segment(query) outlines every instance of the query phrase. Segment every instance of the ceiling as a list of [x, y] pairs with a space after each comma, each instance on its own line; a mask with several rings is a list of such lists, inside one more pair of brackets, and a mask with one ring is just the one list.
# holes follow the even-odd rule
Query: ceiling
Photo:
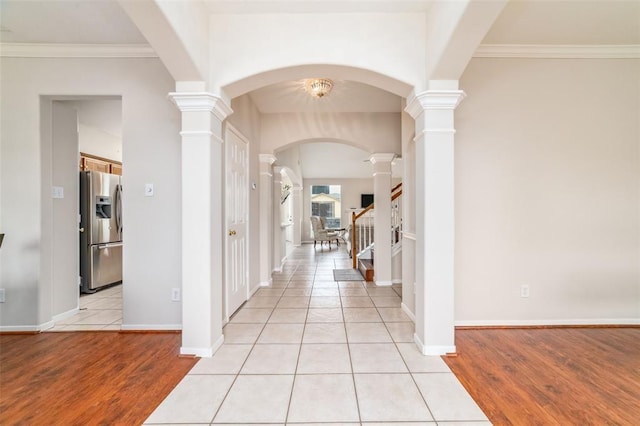
[[[552, 1], [530, 0], [511, 0], [484, 39], [483, 44], [543, 44], [560, 45], [583, 44], [601, 45], [612, 44], [640, 44], [640, 0], [564, 0]], [[124, 44], [138, 44], [147, 42], [115, 0], [0, 0], [0, 41], [25, 43]], [[301, 81], [286, 81], [253, 91], [249, 95], [262, 113], [373, 112], [400, 112], [402, 99], [395, 95], [368, 85], [351, 81], [336, 81], [333, 91], [327, 98], [315, 99], [303, 91]], [[404, 13], [428, 11], [435, 0], [411, 1], [395, 0], [204, 0], [211, 13]], [[304, 177], [371, 177], [371, 164], [365, 161], [370, 154], [350, 146], [324, 142], [300, 146], [300, 159]]]
[[511, 0], [506, 6], [484, 39], [482, 44], [527, 44], [550, 45], [581, 45], [640, 44], [640, 0], [568, 0], [556, 1], [524, 0], [515, 1]]
[[425, 12], [436, 0], [424, 0], [420, 1], [410, 0], [246, 0], [242, 1], [234, 0], [204, 0], [207, 6], [212, 13], [289, 13], [355, 13], [359, 12], [370, 13], [398, 13]]
[[115, 0], [84, 1], [80, 0], [61, 0], [37, 1], [15, 0], [0, 0], [0, 40], [4, 42], [25, 43], [61, 43], [84, 44], [136, 44], [147, 43], [143, 36]]
[[[640, 1], [634, 0], [511, 0], [482, 43], [488, 44], [640, 44]], [[145, 39], [115, 0], [0, 0], [1, 41], [6, 42], [37, 43], [116, 43], [131, 44], [146, 43]], [[397, 0], [204, 0], [211, 13], [354, 13], [358, 12], [381, 13], [427, 12], [435, 0], [411, 1]]]
[[330, 94], [322, 98], [314, 98], [304, 90], [304, 80], [298, 81], [287, 81], [267, 86], [253, 91], [249, 95], [261, 113], [290, 113], [294, 112], [311, 113], [340, 112], [400, 112], [402, 101], [400, 97], [391, 93], [366, 84], [352, 81], [339, 80], [333, 81], [334, 85]]

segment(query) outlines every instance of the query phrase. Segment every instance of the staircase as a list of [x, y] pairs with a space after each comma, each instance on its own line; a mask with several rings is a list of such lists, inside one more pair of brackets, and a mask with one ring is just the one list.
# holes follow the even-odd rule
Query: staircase
[[[374, 251], [375, 245], [373, 231], [375, 204], [372, 204], [359, 213], [352, 213], [352, 220], [350, 236], [351, 240], [351, 255], [354, 269], [358, 269], [362, 274], [366, 281], [373, 281], [374, 273]], [[402, 219], [402, 213], [401, 209], [402, 205], [400, 198], [402, 194], [402, 182], [391, 189], [391, 231], [392, 257], [400, 253], [401, 249]]]

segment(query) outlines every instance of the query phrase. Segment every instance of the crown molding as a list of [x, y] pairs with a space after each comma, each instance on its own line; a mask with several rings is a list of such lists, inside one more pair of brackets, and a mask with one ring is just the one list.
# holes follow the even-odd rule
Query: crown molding
[[473, 56], [476, 58], [545, 58], [568, 59], [635, 59], [640, 58], [640, 45], [556, 45], [490, 44], [480, 45]]
[[416, 94], [409, 99], [408, 98], [405, 111], [411, 115], [415, 120], [424, 110], [454, 110], [466, 96], [465, 92], [461, 90], [430, 90]]
[[383, 163], [390, 163], [396, 158], [396, 154], [394, 153], [375, 153], [370, 156], [369, 160], [372, 164]]
[[205, 92], [172, 92], [168, 95], [177, 106], [181, 112], [211, 112], [221, 121], [223, 121], [234, 112], [231, 108], [221, 97], [211, 93]]
[[39, 43], [0, 43], [0, 57], [41, 58], [158, 58], [157, 54], [151, 46], [147, 44], [61, 44]]

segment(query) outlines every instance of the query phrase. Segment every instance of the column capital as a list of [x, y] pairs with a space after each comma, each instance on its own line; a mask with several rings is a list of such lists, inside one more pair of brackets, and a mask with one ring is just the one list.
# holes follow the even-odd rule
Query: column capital
[[278, 159], [272, 154], [259, 154], [259, 162], [262, 163], [268, 163], [266, 164], [271, 165]]
[[397, 155], [394, 153], [375, 153], [370, 156], [369, 160], [372, 164], [383, 163], [385, 162], [390, 163], [395, 159]]
[[455, 110], [460, 103], [466, 96], [465, 92], [461, 90], [428, 90], [414, 95], [407, 100], [407, 104], [405, 111], [411, 115], [415, 120], [424, 110]]
[[181, 112], [210, 112], [221, 121], [223, 121], [234, 112], [229, 105], [219, 96], [208, 92], [172, 92], [168, 95]]

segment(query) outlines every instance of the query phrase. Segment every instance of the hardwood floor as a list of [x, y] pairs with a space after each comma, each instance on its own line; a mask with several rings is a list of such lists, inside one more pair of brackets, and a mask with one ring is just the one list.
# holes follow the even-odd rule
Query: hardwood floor
[[162, 334], [126, 334], [115, 332], [63, 332], [29, 335], [0, 335], [0, 425], [91, 425], [100, 424], [141, 425], [155, 408], [191, 368], [198, 359], [178, 358], [181, 335], [176, 333]]
[[[640, 328], [556, 328], [552, 329], [494, 329], [457, 331], [458, 356], [444, 359], [495, 425], [637, 425], [640, 417]], [[0, 425], [91, 425], [98, 424], [137, 425], [142, 423], [195, 363], [197, 359], [179, 358], [180, 334], [126, 334], [115, 332], [65, 332], [30, 335], [0, 335]]]
[[504, 329], [456, 330], [456, 341], [458, 356], [444, 359], [465, 387], [495, 425], [639, 425], [640, 419], [640, 328], [552, 328], [548, 329]]

